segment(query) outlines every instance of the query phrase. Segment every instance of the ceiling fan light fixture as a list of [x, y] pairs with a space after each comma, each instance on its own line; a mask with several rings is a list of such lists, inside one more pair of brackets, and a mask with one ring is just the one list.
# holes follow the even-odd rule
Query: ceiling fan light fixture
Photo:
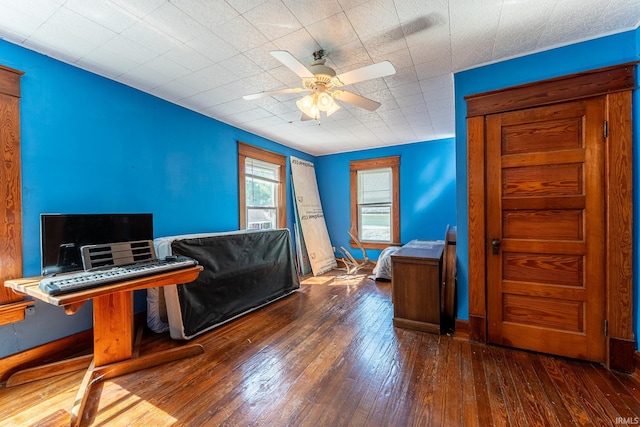
[[313, 95], [315, 94], [311, 94], [305, 96], [296, 102], [297, 105], [299, 109], [303, 111], [310, 109], [313, 105], [314, 103], [314, 99]]
[[296, 101], [297, 108], [303, 113], [301, 120], [320, 120], [320, 112], [324, 111], [327, 117], [333, 114], [341, 108], [333, 99], [337, 99], [348, 104], [374, 112], [381, 104], [375, 101], [351, 92], [335, 89], [347, 85], [394, 74], [396, 71], [390, 61], [384, 61], [366, 66], [337, 75], [334, 69], [326, 65], [325, 53], [322, 49], [314, 52], [314, 60], [308, 67], [303, 64], [287, 51], [276, 50], [269, 53], [302, 79], [302, 87], [274, 90], [246, 96], [242, 98], [249, 100], [271, 95], [302, 92], [313, 92]]
[[327, 108], [326, 114], [328, 118], [330, 116], [341, 108], [336, 102], [331, 99], [332, 106], [328, 109]]
[[322, 111], [328, 111], [335, 103], [330, 95], [326, 92], [321, 92], [323, 93], [318, 94], [318, 101], [317, 99], [318, 108]]
[[339, 110], [340, 106], [336, 103], [330, 93], [326, 92], [316, 93], [311, 94], [307, 95], [296, 102], [297, 107], [306, 115], [312, 119], [319, 120], [321, 111], [326, 113], [327, 117]]
[[313, 94], [308, 95], [295, 102], [300, 111], [307, 115], [309, 117], [316, 120], [320, 119], [320, 110], [317, 104], [318, 100], [317, 99], [318, 97], [317, 92]]

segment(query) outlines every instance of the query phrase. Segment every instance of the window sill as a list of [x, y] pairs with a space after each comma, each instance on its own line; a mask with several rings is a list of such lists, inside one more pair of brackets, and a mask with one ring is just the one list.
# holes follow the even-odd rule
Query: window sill
[[[399, 242], [361, 242], [362, 246], [366, 249], [386, 249], [387, 247], [394, 246], [401, 246], [403, 245]], [[358, 248], [359, 246], [352, 240], [350, 240], [350, 246], [353, 248]]]

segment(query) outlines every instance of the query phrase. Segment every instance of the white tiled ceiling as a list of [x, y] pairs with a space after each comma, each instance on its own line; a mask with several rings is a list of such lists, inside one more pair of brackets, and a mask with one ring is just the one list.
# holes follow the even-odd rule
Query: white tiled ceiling
[[[496, 61], [636, 28], [640, 22], [640, 0], [200, 0], [0, 0], [0, 37], [17, 44], [144, 91], [226, 123], [283, 144], [316, 155], [452, 137], [454, 133], [453, 72]], [[286, 94], [245, 101], [242, 95], [300, 86], [300, 78], [268, 53], [272, 50], [287, 50], [306, 65], [312, 61], [313, 52], [322, 48], [328, 52], [327, 62], [338, 74], [385, 60], [393, 62], [397, 74], [350, 85], [345, 89], [383, 103], [374, 113], [344, 103], [337, 113], [319, 122], [301, 120], [295, 101], [305, 94]]]

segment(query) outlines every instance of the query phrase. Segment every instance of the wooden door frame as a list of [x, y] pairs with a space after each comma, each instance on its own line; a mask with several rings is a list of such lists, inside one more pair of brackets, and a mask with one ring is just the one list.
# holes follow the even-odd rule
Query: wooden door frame
[[606, 317], [609, 331], [606, 335], [606, 367], [626, 372], [633, 372], [635, 341], [633, 331], [633, 219], [632, 92], [635, 88], [635, 62], [634, 62], [484, 93], [466, 96], [467, 106], [468, 216], [469, 239], [468, 243], [469, 269], [468, 295], [469, 303], [469, 338], [475, 341], [487, 342], [487, 304], [486, 263], [487, 249], [485, 211], [486, 207], [485, 180], [485, 115], [493, 114], [600, 96], [605, 96], [605, 115], [608, 122], [605, 155], [605, 272]]
[[22, 203], [20, 139], [20, 116], [19, 107], [21, 95], [20, 82], [23, 72], [0, 65], [0, 122], [3, 132], [0, 132], [0, 154], [3, 160], [0, 166], [0, 199], [4, 205], [0, 212], [0, 240], [3, 244], [0, 248], [0, 301], [0, 325], [11, 323], [24, 320], [26, 307], [33, 304], [32, 300], [27, 300], [21, 295], [16, 294], [11, 289], [3, 287], [5, 280], [23, 277], [22, 230]]

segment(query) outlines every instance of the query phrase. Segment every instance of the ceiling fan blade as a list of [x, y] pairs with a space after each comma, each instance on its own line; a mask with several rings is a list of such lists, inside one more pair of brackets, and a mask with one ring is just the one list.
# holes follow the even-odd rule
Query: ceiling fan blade
[[287, 51], [279, 50], [271, 51], [270, 50], [270, 54], [277, 59], [284, 65], [290, 69], [300, 77], [303, 78], [313, 78], [314, 74], [310, 71], [299, 61], [291, 54]]
[[252, 100], [260, 98], [267, 96], [282, 94], [291, 93], [296, 93], [309, 90], [302, 88], [288, 88], [284, 89], [272, 91], [267, 91], [254, 94], [248, 95], [243, 96], [243, 99], [248, 100]]
[[335, 76], [332, 80], [335, 86], [343, 86], [367, 80], [395, 74], [396, 70], [389, 60], [377, 63], [354, 70]]
[[302, 113], [301, 118], [300, 120], [303, 121], [313, 120], [313, 118], [304, 113]]
[[350, 92], [339, 90], [333, 92], [333, 97], [338, 100], [372, 111], [376, 110], [376, 109], [382, 105], [378, 102]]

